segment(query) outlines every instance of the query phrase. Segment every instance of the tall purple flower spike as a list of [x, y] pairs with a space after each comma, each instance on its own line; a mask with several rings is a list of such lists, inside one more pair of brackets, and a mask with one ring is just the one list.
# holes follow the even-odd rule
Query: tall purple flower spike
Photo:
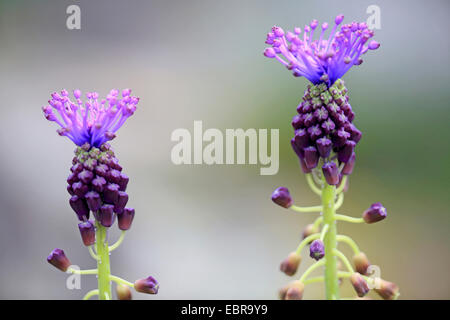
[[67, 90], [63, 90], [59, 93], [55, 92], [51, 95], [52, 98], [48, 101], [48, 105], [42, 108], [47, 120], [56, 122], [61, 127], [57, 131], [59, 135], [66, 136], [73, 141], [76, 145], [81, 146], [86, 143], [98, 148], [107, 141], [111, 140], [115, 137], [115, 133], [135, 111], [140, 98], [131, 96], [131, 89], [126, 89], [122, 91], [122, 97], [119, 97], [119, 91], [113, 88], [105, 99], [99, 100], [99, 94], [96, 92], [90, 92], [86, 94], [87, 100], [83, 105], [81, 98], [81, 90], [76, 90], [72, 91], [76, 101], [72, 101]]
[[369, 50], [375, 50], [381, 45], [375, 41], [369, 41], [374, 35], [373, 31], [368, 29], [367, 24], [354, 22], [342, 25], [340, 31], [337, 30], [345, 17], [339, 14], [335, 19], [335, 23], [327, 40], [324, 35], [328, 27], [328, 23], [323, 23], [321, 27], [322, 30], [318, 39], [314, 40], [314, 33], [318, 25], [318, 20], [313, 20], [309, 25], [304, 26], [303, 35], [301, 35], [301, 29], [297, 27], [294, 31], [285, 33], [281, 27], [274, 26], [267, 36], [266, 44], [272, 45], [264, 50], [264, 55], [269, 58], [275, 58], [290, 70], [291, 70], [294, 76], [299, 77], [303, 76], [314, 84], [326, 83], [329, 87], [338, 79], [342, 77], [353, 65], [360, 65], [363, 61], [361, 56]]

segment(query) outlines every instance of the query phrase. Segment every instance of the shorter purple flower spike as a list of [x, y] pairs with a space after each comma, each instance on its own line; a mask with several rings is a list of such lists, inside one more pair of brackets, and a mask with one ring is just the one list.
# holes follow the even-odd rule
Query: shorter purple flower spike
[[322, 171], [324, 175], [326, 182], [330, 185], [336, 185], [338, 184], [340, 180], [339, 175], [339, 169], [336, 163], [332, 161], [325, 163], [322, 167]]
[[157, 294], [159, 289], [159, 285], [156, 279], [151, 276], [147, 277], [148, 278], [137, 280], [135, 281], [134, 286], [135, 290], [142, 293], [153, 294]]
[[56, 122], [61, 128], [56, 131], [62, 136], [66, 136], [73, 141], [76, 145], [81, 146], [87, 142], [92, 146], [98, 147], [107, 141], [115, 138], [115, 133], [135, 111], [139, 98], [130, 95], [132, 90], [126, 89], [122, 91], [122, 97], [119, 97], [119, 91], [114, 89], [107, 95], [106, 99], [99, 100], [96, 92], [86, 93], [87, 101], [83, 104], [80, 90], [74, 90], [73, 94], [76, 101], [70, 99], [66, 90], [61, 91], [61, 93], [53, 93], [48, 105], [43, 107], [42, 109], [47, 120]]
[[98, 219], [102, 226], [107, 227], [111, 227], [114, 222], [115, 218], [115, 215], [113, 211], [114, 206], [110, 204], [106, 204], [101, 207], [99, 212], [98, 215]]
[[345, 175], [349, 175], [352, 174], [354, 167], [356, 159], [356, 155], [354, 151], [353, 153], [349, 160], [344, 166], [341, 173]]
[[56, 248], [50, 254], [47, 258], [47, 261], [55, 267], [60, 270], [64, 272], [69, 268], [71, 264], [67, 257], [66, 256], [63, 250]]
[[319, 138], [316, 142], [317, 149], [319, 153], [322, 158], [328, 158], [332, 149], [332, 144], [331, 140], [325, 137]]
[[315, 240], [311, 243], [310, 248], [310, 257], [316, 260], [319, 260], [323, 258], [325, 254], [324, 247], [324, 243], [320, 240]]
[[293, 200], [290, 194], [288, 189], [284, 187], [279, 187], [273, 192], [271, 197], [273, 202], [282, 207], [287, 208], [291, 207], [293, 203]]
[[363, 213], [363, 218], [365, 222], [369, 224], [377, 222], [382, 220], [386, 218], [387, 214], [386, 210], [380, 202], [377, 202], [373, 204]]
[[309, 169], [313, 169], [317, 166], [319, 158], [319, 155], [316, 148], [312, 146], [304, 148], [304, 156], [306, 167]]
[[135, 215], [135, 210], [132, 208], [125, 208], [122, 212], [117, 214], [118, 219], [118, 223], [119, 229], [124, 231], [130, 229]]
[[78, 224], [78, 225], [82, 240], [85, 246], [89, 246], [94, 244], [95, 242], [95, 229], [94, 224], [90, 221], [86, 221], [84, 222]]
[[81, 198], [80, 198], [76, 195], [75, 195], [70, 198], [69, 203], [71, 207], [75, 212], [77, 215], [79, 220], [82, 221], [89, 219], [89, 210], [85, 200]]

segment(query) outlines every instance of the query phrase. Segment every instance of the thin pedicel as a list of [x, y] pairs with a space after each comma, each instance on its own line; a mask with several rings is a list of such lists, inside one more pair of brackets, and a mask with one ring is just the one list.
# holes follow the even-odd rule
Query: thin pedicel
[[[352, 174], [356, 159], [355, 149], [362, 136], [361, 132], [353, 123], [355, 114], [349, 102], [348, 90], [341, 77], [355, 65], [361, 65], [363, 55], [370, 50], [378, 49], [381, 44], [371, 39], [375, 33], [364, 23], [353, 22], [339, 27], [344, 19], [344, 15], [338, 15], [327, 39], [325, 35], [330, 26], [326, 23], [322, 24], [320, 34], [315, 37], [315, 31], [318, 27], [318, 21], [314, 20], [302, 30], [296, 27], [293, 32], [285, 32], [282, 28], [275, 26], [267, 35], [266, 44], [271, 45], [264, 50], [264, 55], [269, 58], [276, 59], [297, 77], [304, 77], [312, 83], [306, 90], [291, 123], [294, 130], [294, 136], [291, 140], [291, 145], [299, 160], [301, 169], [306, 175], [307, 183], [314, 193], [320, 196], [322, 201], [321, 205], [310, 207], [300, 207], [293, 204], [293, 200], [287, 188], [279, 187], [272, 194], [272, 201], [283, 207], [299, 212], [317, 212], [321, 215], [303, 230], [303, 239], [295, 250], [281, 263], [280, 270], [289, 276], [294, 276], [302, 260], [301, 253], [304, 247], [310, 246], [309, 256], [317, 261], [306, 270], [300, 278], [280, 290], [280, 299], [302, 299], [305, 285], [317, 282], [325, 282], [326, 299], [340, 299], [339, 288], [340, 279], [349, 277], [358, 297], [364, 297], [372, 287], [384, 299], [396, 299], [399, 295], [399, 288], [393, 283], [370, 277], [368, 273], [370, 262], [351, 237], [337, 234], [337, 221], [344, 221], [354, 223], [374, 223], [386, 219], [386, 210], [380, 202], [374, 203], [363, 214], [360, 219], [336, 213], [343, 203], [344, 195], [348, 188], [348, 177]], [[346, 243], [353, 251], [354, 268], [347, 258], [337, 247], [338, 243]], [[310, 277], [310, 273], [323, 266], [325, 270], [322, 277]], [[345, 266], [348, 271], [340, 271], [340, 264]]]
[[[73, 90], [74, 101], [70, 100], [68, 91], [63, 90], [59, 93], [53, 92], [47, 106], [42, 107], [46, 119], [55, 122], [61, 127], [56, 131], [62, 136], [66, 136], [77, 145], [72, 163], [71, 172], [67, 180], [67, 190], [70, 195], [69, 203], [80, 222], [78, 226], [83, 243], [87, 247], [90, 254], [97, 262], [97, 268], [90, 270], [79, 270], [70, 267], [70, 263], [63, 250], [55, 248], [48, 257], [47, 261], [62, 271], [77, 274], [95, 274], [98, 278], [98, 289], [90, 290], [83, 299], [88, 299], [96, 295], [103, 300], [108, 300], [112, 298], [111, 289], [111, 280], [117, 284], [116, 291], [118, 299], [125, 300], [131, 299], [130, 287], [140, 292], [154, 294], [158, 292], [159, 284], [152, 276], [132, 283], [111, 274], [109, 256], [111, 251], [117, 249], [124, 239], [125, 233], [131, 226], [136, 211], [132, 208], [126, 207], [129, 197], [126, 191], [129, 180], [108, 142], [114, 138], [117, 131], [135, 111], [140, 98], [131, 96], [131, 89], [124, 89], [119, 97], [119, 90], [112, 90], [105, 99], [99, 100], [99, 95], [95, 92], [86, 93], [87, 101], [83, 104], [80, 90]], [[117, 217], [118, 227], [122, 232], [120, 237], [114, 245], [108, 246], [108, 230], [114, 223]], [[91, 211], [94, 219], [89, 221]]]

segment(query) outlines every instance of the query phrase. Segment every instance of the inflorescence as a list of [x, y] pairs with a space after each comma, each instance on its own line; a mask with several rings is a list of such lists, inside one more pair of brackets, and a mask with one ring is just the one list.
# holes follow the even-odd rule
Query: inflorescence
[[[131, 89], [124, 89], [120, 99], [118, 90], [112, 90], [105, 100], [98, 101], [98, 93], [92, 92], [86, 94], [88, 101], [83, 105], [80, 90], [74, 90], [75, 103], [71, 101], [66, 90], [53, 94], [48, 106], [42, 108], [47, 119], [57, 123], [62, 127], [57, 131], [61, 135], [69, 137], [77, 146], [67, 182], [67, 190], [71, 196], [69, 202], [79, 221], [78, 227], [80, 232], [83, 244], [88, 247], [90, 255], [97, 261], [97, 269], [87, 270], [78, 270], [72, 267], [63, 250], [56, 249], [48, 256], [47, 261], [62, 271], [78, 274], [94, 274], [98, 276], [99, 288], [86, 293], [85, 300], [97, 294], [100, 299], [111, 299], [110, 281], [117, 283], [116, 289], [117, 297], [122, 300], [131, 300], [130, 286], [139, 292], [154, 294], [158, 292], [159, 284], [152, 276], [132, 283], [110, 274], [109, 257], [110, 252], [114, 250], [122, 243], [126, 231], [131, 227], [136, 211], [132, 208], [126, 207], [129, 197], [126, 191], [129, 180], [128, 176], [122, 172], [122, 168], [111, 147], [107, 142], [115, 137], [115, 133], [135, 111], [139, 98], [131, 96]], [[115, 223], [116, 217], [122, 234], [116, 243], [109, 247], [107, 233], [108, 229]], [[94, 218], [90, 220], [91, 211]]]
[[[343, 203], [344, 195], [348, 188], [348, 176], [352, 174], [356, 158], [355, 148], [363, 135], [353, 123], [355, 114], [349, 102], [348, 91], [341, 78], [351, 67], [362, 63], [361, 55], [380, 46], [376, 41], [368, 41], [374, 36], [374, 32], [368, 29], [365, 23], [356, 23], [344, 24], [339, 31], [337, 29], [344, 17], [340, 15], [335, 18], [335, 24], [327, 40], [323, 37], [328, 27], [327, 23], [322, 24], [322, 31], [317, 41], [312, 38], [319, 23], [314, 19], [309, 26], [305, 26], [303, 36], [300, 27], [286, 33], [279, 27], [273, 27], [267, 38], [266, 43], [272, 46], [264, 50], [265, 57], [275, 58], [293, 72], [294, 76], [303, 76], [313, 83], [307, 88], [291, 124], [294, 129], [294, 136], [291, 140], [291, 145], [299, 159], [302, 170], [312, 191], [321, 197], [322, 205], [310, 207], [296, 207], [287, 187], [279, 187], [272, 194], [272, 201], [281, 206], [299, 212], [317, 212], [321, 214], [313, 223], [306, 226], [303, 232], [303, 239], [298, 246], [280, 265], [280, 270], [289, 276], [294, 276], [301, 262], [301, 250], [309, 244], [309, 256], [317, 261], [307, 269], [300, 278], [282, 289], [279, 294], [281, 299], [302, 299], [305, 285], [317, 282], [325, 282], [327, 299], [339, 299], [339, 284], [343, 278], [349, 278], [358, 296], [363, 297], [373, 288], [383, 299], [396, 299], [399, 295], [398, 287], [394, 283], [378, 278], [373, 278], [370, 273], [371, 265], [367, 257], [351, 237], [337, 234], [336, 225], [337, 221], [344, 221], [354, 223], [374, 223], [387, 218], [386, 209], [378, 202], [371, 205], [363, 214], [360, 219], [336, 213]], [[353, 266], [342, 252], [338, 250], [337, 244], [342, 242], [348, 244], [354, 252]], [[310, 277], [312, 272], [323, 265], [325, 269], [324, 276]], [[343, 265], [348, 271], [341, 270]]]

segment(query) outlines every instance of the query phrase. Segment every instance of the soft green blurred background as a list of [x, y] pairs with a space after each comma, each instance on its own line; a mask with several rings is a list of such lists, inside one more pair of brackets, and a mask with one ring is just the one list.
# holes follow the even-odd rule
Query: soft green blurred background
[[[2, 152], [0, 171], [0, 299], [78, 299], [95, 286], [95, 278], [88, 276], [82, 279], [82, 290], [66, 290], [65, 275], [48, 265], [44, 258], [55, 247], [63, 248], [73, 263], [91, 269], [94, 265], [79, 238], [76, 217], [69, 207], [65, 186], [74, 147], [71, 141], [55, 134], [56, 125], [45, 120], [40, 109], [54, 90], [68, 89], [97, 90], [104, 96], [110, 89], [130, 87], [141, 99], [138, 110], [121, 130], [113, 146], [130, 179], [130, 205], [136, 208], [136, 219], [122, 246], [112, 255], [112, 273], [132, 280], [153, 274], [161, 283], [160, 295], [153, 297], [136, 294], [134, 298], [167, 299], [276, 299], [277, 289], [290, 280], [278, 270], [279, 262], [296, 247], [303, 227], [313, 219], [313, 215], [292, 213], [275, 206], [270, 200], [271, 190], [281, 185], [289, 187], [299, 205], [314, 205], [319, 200], [308, 189], [288, 143], [292, 133], [290, 122], [308, 81], [291, 76], [280, 64], [263, 57], [265, 35], [274, 23], [288, 29], [316, 20], [332, 22], [337, 14], [344, 13], [347, 21], [367, 19], [366, 8], [373, 3], [381, 7], [381, 30], [375, 31], [382, 48], [366, 55], [365, 62], [345, 75], [356, 117], [355, 123], [364, 133], [357, 150], [357, 163], [342, 212], [358, 217], [372, 202], [382, 201], [388, 211], [388, 219], [374, 226], [339, 224], [340, 233], [351, 234], [373, 263], [382, 267], [382, 277], [399, 283], [402, 298], [429, 299], [450, 299], [450, 284], [449, 149], [450, 91], [448, 19], [450, 3], [446, 1], [265, 1], [250, 0], [207, 1], [70, 0], [26, 1], [0, 1], [0, 91], [1, 95], [0, 144]], [[176, 127], [192, 130], [194, 120], [202, 120], [205, 128], [280, 128], [280, 172], [274, 176], [260, 176], [257, 166], [175, 166], [170, 162], [171, 133]], [[81, 8], [82, 31], [66, 30], [66, 7], [77, 3]], [[305, 299], [323, 298], [323, 286], [313, 285], [305, 291]], [[343, 284], [343, 297], [352, 294], [351, 286]], [[301, 272], [311, 263], [305, 252]]]

